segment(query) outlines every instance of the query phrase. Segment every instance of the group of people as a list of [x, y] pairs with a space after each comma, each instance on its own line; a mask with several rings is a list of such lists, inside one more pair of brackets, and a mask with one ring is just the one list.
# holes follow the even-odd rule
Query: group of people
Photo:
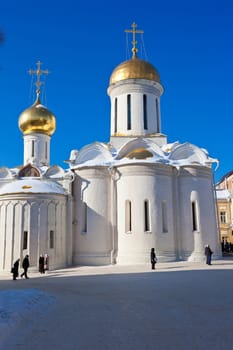
[[[28, 269], [30, 265], [29, 262], [29, 256], [27, 253], [24, 258], [22, 264], [23, 269], [23, 273], [21, 275], [20, 274], [21, 278], [25, 277], [25, 279], [29, 279], [28, 275], [27, 274]], [[17, 259], [14, 264], [11, 271], [13, 276], [13, 280], [17, 280], [17, 277], [19, 277], [19, 270], [20, 259]]]
[[[42, 253], [39, 258], [39, 271], [41, 274], [48, 270], [49, 270], [49, 258], [48, 254], [43, 255]], [[23, 271], [20, 276], [21, 276], [21, 278], [25, 277], [25, 279], [29, 279], [27, 272], [30, 265], [29, 262], [29, 256], [27, 253], [24, 258], [22, 262], [22, 265]], [[13, 280], [17, 280], [17, 277], [19, 277], [19, 271], [20, 263], [20, 259], [17, 259], [14, 263], [12, 268], [11, 271], [13, 278]]]
[[42, 253], [39, 258], [39, 271], [42, 275], [43, 273], [44, 275], [45, 271], [49, 270], [49, 258], [48, 254], [43, 255]]
[[[49, 258], [48, 254], [43, 255], [42, 253], [39, 258], [39, 271], [42, 275], [43, 274], [49, 269]], [[24, 271], [21, 275], [21, 279], [23, 276], [27, 279], [29, 278], [27, 275], [27, 271], [29, 267], [29, 255], [26, 255], [24, 259], [23, 260], [22, 266]], [[20, 259], [17, 259], [14, 264], [12, 268], [13, 278], [13, 280], [16, 280], [19, 275], [19, 265]], [[209, 245], [205, 245], [206, 264], [211, 265], [211, 258], [213, 253]], [[155, 264], [157, 263], [157, 259], [155, 251], [155, 248], [151, 248], [150, 257], [152, 270], [155, 270]]]
[[224, 254], [224, 252], [227, 256], [229, 254], [230, 256], [233, 252], [233, 243], [227, 241], [227, 238], [224, 239], [223, 237], [221, 244], [222, 253]]

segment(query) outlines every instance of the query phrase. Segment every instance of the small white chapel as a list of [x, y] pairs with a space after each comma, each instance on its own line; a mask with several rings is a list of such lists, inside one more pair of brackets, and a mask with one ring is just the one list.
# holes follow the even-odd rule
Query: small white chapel
[[137, 26], [134, 22], [128, 32], [132, 33], [132, 58], [119, 64], [111, 73], [107, 92], [111, 102], [110, 116], [111, 120], [110, 138], [108, 142], [95, 142], [85, 146], [79, 150], [71, 150], [67, 168], [50, 164], [50, 142], [56, 129], [56, 117], [41, 101], [41, 77], [49, 72], [41, 69], [41, 62], [37, 62], [37, 69], [28, 72], [36, 75], [37, 96], [34, 104], [19, 114], [18, 124], [23, 136], [23, 146], [24, 160], [22, 166], [13, 168], [0, 167], [0, 271], [9, 271], [15, 260], [29, 254], [31, 267], [37, 269], [40, 253], [49, 254], [50, 270], [75, 265], [142, 264], [150, 264], [150, 250], [154, 246], [159, 263], [183, 260], [199, 262], [204, 260], [204, 247], [208, 243], [214, 252], [214, 258], [220, 257], [220, 247], [212, 166], [219, 161], [210, 157], [206, 150], [190, 143], [169, 142], [161, 127], [160, 99], [163, 93], [163, 88], [158, 70], [149, 62], [138, 57], [136, 36], [138, 32]]

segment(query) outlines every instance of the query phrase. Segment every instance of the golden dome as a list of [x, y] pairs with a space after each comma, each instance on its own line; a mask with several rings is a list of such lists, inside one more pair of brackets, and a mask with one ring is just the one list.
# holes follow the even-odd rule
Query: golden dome
[[130, 60], [125, 61], [119, 65], [114, 69], [110, 78], [110, 85], [126, 79], [145, 79], [157, 82], [161, 83], [160, 82], [160, 77], [158, 72], [155, 67], [148, 62], [137, 58], [136, 56], [132, 56], [134, 57]]
[[56, 121], [55, 117], [51, 111], [50, 111], [44, 106], [41, 103], [38, 95], [36, 100], [34, 104], [32, 106], [21, 113], [18, 124], [20, 129], [23, 133], [24, 135], [32, 133], [40, 133], [44, 134], [49, 135], [49, 136], [53, 134], [56, 128]]

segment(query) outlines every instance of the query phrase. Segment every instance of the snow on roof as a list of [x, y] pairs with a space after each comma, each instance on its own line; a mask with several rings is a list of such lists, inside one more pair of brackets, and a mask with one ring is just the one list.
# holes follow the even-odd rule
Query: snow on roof
[[46, 180], [35, 178], [25, 178], [21, 179], [17, 179], [12, 181], [13, 182], [8, 183], [0, 188], [0, 195], [10, 194], [17, 193], [50, 193], [61, 194], [65, 194], [65, 191], [63, 187], [59, 184], [57, 182]]
[[111, 145], [96, 142], [82, 148], [79, 153], [76, 149], [73, 153], [71, 151], [72, 159], [70, 159], [70, 169], [95, 166], [116, 166], [124, 164], [141, 163], [161, 163], [170, 165], [176, 167], [194, 165], [204, 166], [210, 168], [213, 163], [218, 163], [218, 160], [210, 157], [207, 151], [187, 142], [182, 144], [178, 142], [170, 143], [161, 147], [154, 142], [145, 138], [136, 138], [127, 142], [118, 150], [111, 148]]
[[216, 196], [218, 200], [222, 199], [226, 199], [226, 200], [230, 198], [230, 192], [228, 190], [224, 189], [216, 189]]

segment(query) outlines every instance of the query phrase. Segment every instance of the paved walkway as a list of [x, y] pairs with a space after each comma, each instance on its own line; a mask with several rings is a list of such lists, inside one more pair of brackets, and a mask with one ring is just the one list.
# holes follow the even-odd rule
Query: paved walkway
[[[30, 280], [11, 281], [8, 274], [0, 275], [0, 291], [13, 291], [17, 292], [28, 290], [40, 292], [50, 297], [52, 301], [47, 307], [43, 306], [37, 311], [27, 313], [16, 326], [9, 330], [5, 339], [0, 345], [1, 350], [15, 350], [19, 349], [30, 350], [48, 349], [71, 350], [107, 349], [146, 350], [173, 350], [231, 349], [233, 345], [233, 259], [224, 259], [215, 262], [210, 266], [185, 262], [156, 264], [156, 271], [151, 271], [149, 266], [142, 265], [130, 266], [80, 267], [54, 271], [42, 276], [35, 272], [29, 272]], [[22, 308], [22, 313], [30, 306], [26, 303]]]

